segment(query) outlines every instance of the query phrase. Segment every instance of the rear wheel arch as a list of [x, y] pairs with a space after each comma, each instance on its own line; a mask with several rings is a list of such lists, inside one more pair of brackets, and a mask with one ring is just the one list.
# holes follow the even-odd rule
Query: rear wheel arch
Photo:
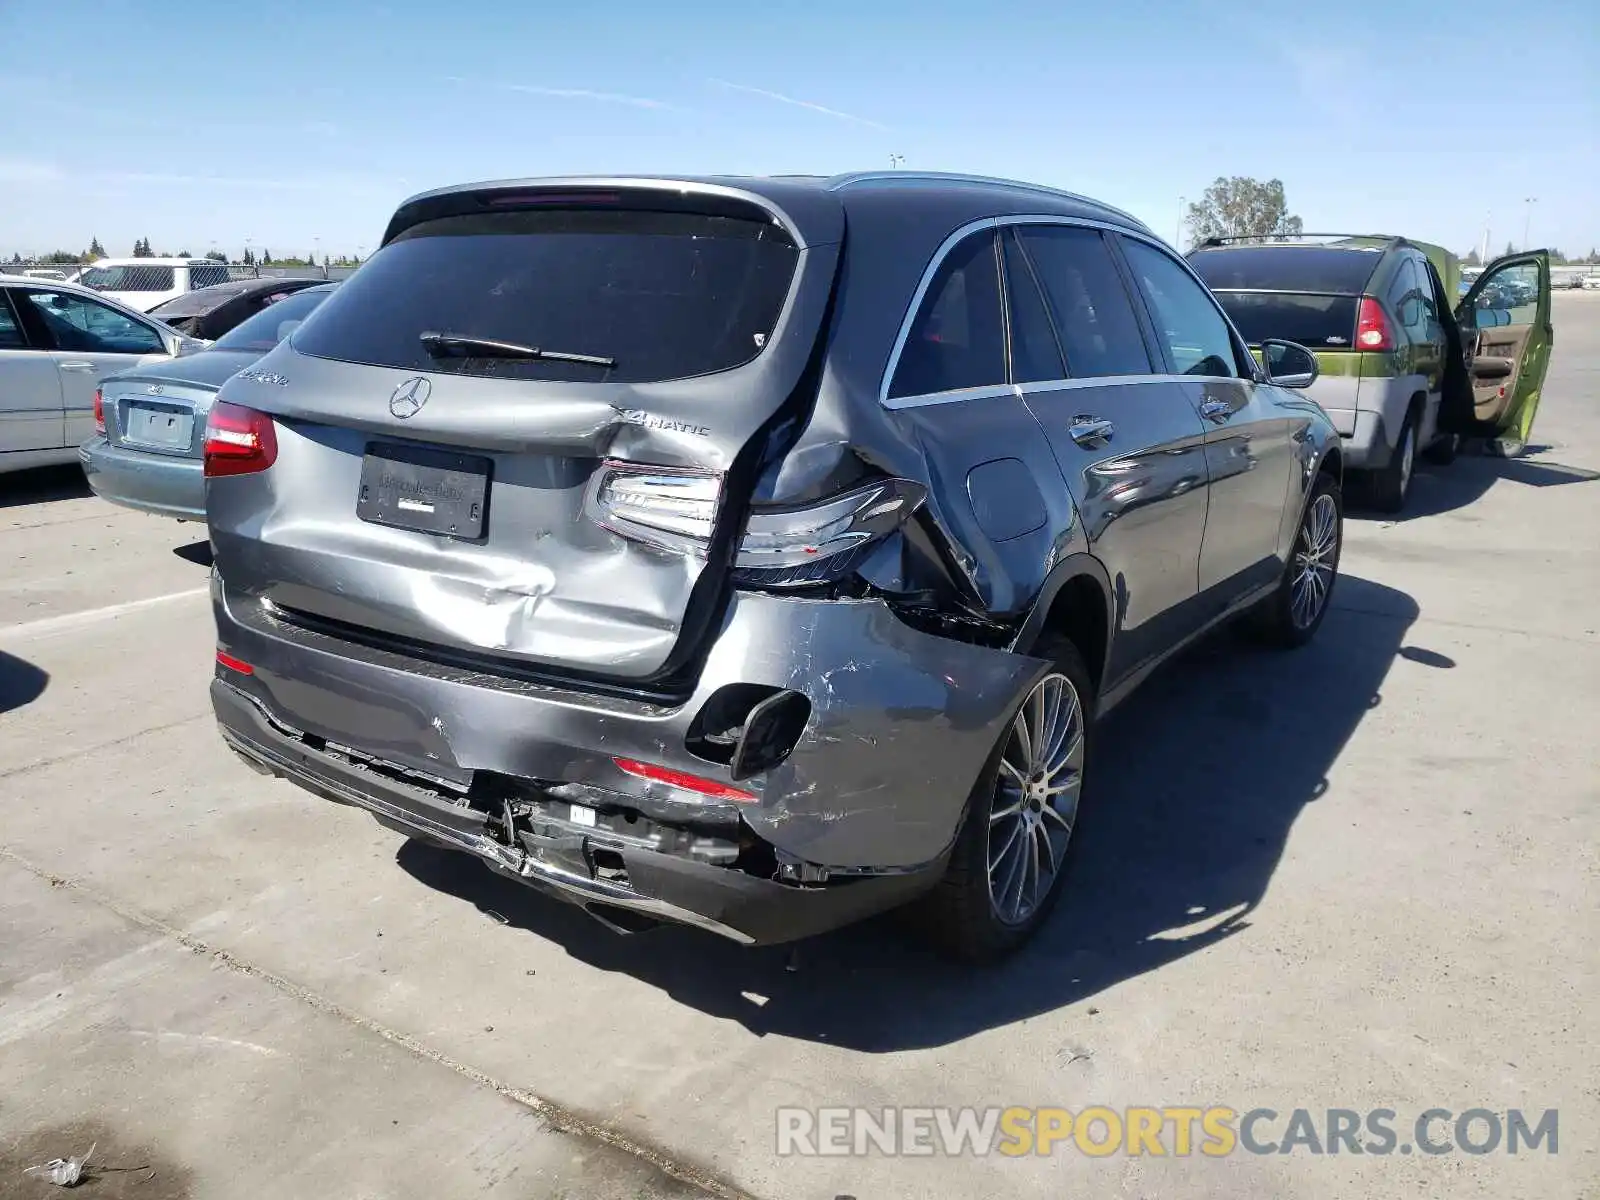
[[1112, 588], [1103, 566], [1089, 554], [1079, 553], [1063, 561], [1048, 576], [1036, 602], [1014, 643], [1014, 648], [1028, 653], [1048, 634], [1065, 635], [1074, 645], [1083, 659], [1097, 695], [1101, 692], [1109, 656], [1112, 633]]

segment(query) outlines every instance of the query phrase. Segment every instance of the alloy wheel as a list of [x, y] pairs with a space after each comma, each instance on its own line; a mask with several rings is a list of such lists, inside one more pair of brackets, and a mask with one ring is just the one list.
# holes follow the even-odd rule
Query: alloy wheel
[[1338, 506], [1333, 496], [1325, 492], [1316, 496], [1306, 513], [1296, 542], [1291, 600], [1291, 615], [1297, 628], [1308, 629], [1321, 613], [1333, 583], [1338, 557]]
[[1036, 684], [1014, 719], [1002, 755], [988, 822], [987, 859], [990, 900], [999, 919], [1016, 926], [1028, 920], [1049, 896], [1063, 862], [1076, 819], [1081, 788], [1085, 749], [1084, 715], [1077, 690], [1067, 676], [1055, 672]]

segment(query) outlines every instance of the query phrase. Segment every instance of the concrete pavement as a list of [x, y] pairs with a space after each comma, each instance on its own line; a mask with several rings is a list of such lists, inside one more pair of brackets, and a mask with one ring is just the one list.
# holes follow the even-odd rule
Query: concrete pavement
[[[1600, 1176], [1600, 950], [1600, 750], [1600, 294], [1557, 296], [1556, 349], [1533, 454], [1511, 463], [1473, 457], [1422, 472], [1404, 520], [1352, 515], [1335, 608], [1313, 647], [1281, 657], [1221, 636], [1160, 675], [1108, 725], [1076, 870], [1055, 920], [1029, 952], [994, 972], [959, 971], [927, 955], [890, 919], [784, 951], [745, 951], [689, 930], [622, 940], [581, 914], [237, 765], [213, 731], [205, 694], [213, 645], [197, 531], [104, 506], [63, 476], [0, 482], [0, 704], [0, 1196], [28, 1155], [72, 1154], [103, 1134], [121, 1159], [148, 1157], [177, 1195], [662, 1196], [697, 1187], [771, 1197], [1156, 1195], [1348, 1198], [1387, 1195], [1592, 1197]], [[1560, 1154], [1164, 1157], [778, 1159], [774, 1108], [839, 1105], [1181, 1105], [1398, 1111], [1403, 1125], [1426, 1108], [1560, 1109]]]

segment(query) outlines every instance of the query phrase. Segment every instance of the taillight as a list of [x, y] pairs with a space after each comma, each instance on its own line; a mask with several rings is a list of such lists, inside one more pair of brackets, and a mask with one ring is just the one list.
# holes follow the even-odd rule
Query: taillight
[[100, 434], [106, 434], [106, 428], [103, 401], [103, 394], [101, 389], [97, 387], [94, 394], [93, 405], [93, 414], [95, 431]]
[[607, 459], [599, 471], [591, 495], [591, 515], [598, 524], [624, 536], [661, 547], [703, 554], [708, 546], [716, 518], [722, 483], [721, 475], [683, 469], [631, 464]]
[[[899, 527], [925, 501], [925, 488], [912, 481], [890, 477], [806, 505], [758, 507], [750, 512], [735, 562], [735, 581], [751, 586], [784, 589], [811, 586], [839, 579], [860, 563], [873, 544]], [[703, 555], [708, 548], [721, 500], [722, 477], [713, 473], [606, 461], [591, 492], [590, 515], [597, 523], [619, 534], [651, 545]]]
[[774, 588], [799, 588], [839, 579], [861, 562], [873, 545], [904, 523], [925, 500], [925, 488], [911, 481], [890, 477], [809, 505], [760, 508], [752, 510], [736, 557], [736, 578], [744, 584]]
[[719, 782], [672, 769], [625, 758], [618, 757], [613, 759], [614, 764], [625, 773], [646, 780], [697, 794], [712, 799], [746, 803], [758, 800], [754, 794]]
[[1356, 343], [1359, 349], [1370, 351], [1393, 351], [1395, 344], [1391, 327], [1386, 316], [1377, 301], [1371, 297], [1363, 297], [1360, 302]]
[[274, 424], [271, 417], [259, 411], [219, 401], [212, 408], [207, 419], [203, 458], [203, 475], [209, 478], [262, 472], [272, 466], [277, 456], [277, 444]]

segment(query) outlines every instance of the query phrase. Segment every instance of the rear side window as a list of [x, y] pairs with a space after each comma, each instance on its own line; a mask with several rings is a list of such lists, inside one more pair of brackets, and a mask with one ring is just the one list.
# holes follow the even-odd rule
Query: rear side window
[[888, 393], [892, 398], [998, 385], [1006, 383], [1003, 323], [993, 231], [975, 233], [952, 249], [941, 263], [924, 296], [901, 353]]
[[171, 290], [175, 287], [173, 266], [151, 266], [131, 264], [89, 268], [82, 273], [77, 281], [80, 285], [102, 291], [125, 292], [159, 292]]
[[1239, 377], [1239, 365], [1228, 324], [1207, 290], [1166, 253], [1136, 239], [1125, 238], [1123, 242], [1135, 279], [1149, 303], [1158, 338], [1163, 341], [1176, 373], [1199, 377]]
[[1259, 290], [1361, 295], [1382, 257], [1382, 250], [1315, 246], [1279, 246], [1268, 245], [1201, 250], [1190, 255], [1189, 264], [1212, 290]]
[[[770, 222], [679, 212], [564, 210], [451, 216], [418, 224], [378, 252], [334, 294], [316, 320], [294, 336], [294, 347], [305, 354], [387, 367], [522, 379], [641, 383], [691, 377], [736, 368], [762, 352], [780, 315], [798, 260], [798, 250], [784, 231]], [[432, 332], [615, 360], [615, 367], [542, 359], [459, 353], [433, 357], [420, 337]]]
[[1356, 328], [1359, 298], [1354, 296], [1243, 292], [1216, 292], [1217, 298], [1245, 341], [1251, 345], [1258, 345], [1266, 338], [1287, 339], [1314, 349], [1352, 349]]
[[228, 282], [230, 277], [229, 271], [225, 265], [219, 264], [210, 266], [195, 266], [190, 269], [190, 284], [192, 288], [198, 289]]
[[1043, 285], [1066, 356], [1068, 373], [1074, 378], [1150, 374], [1152, 367], [1130, 296], [1102, 235], [1093, 229], [1027, 225], [1019, 230], [1019, 238]]

